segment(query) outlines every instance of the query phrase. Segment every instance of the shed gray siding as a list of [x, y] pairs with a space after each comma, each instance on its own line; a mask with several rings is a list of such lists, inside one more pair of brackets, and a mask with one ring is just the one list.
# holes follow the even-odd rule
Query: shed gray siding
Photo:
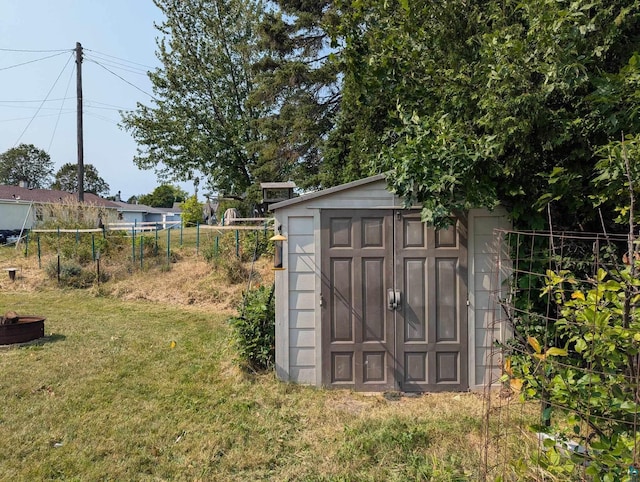
[[288, 246], [289, 268], [286, 272], [289, 279], [288, 305], [289, 319], [289, 366], [291, 378], [304, 383], [315, 383], [316, 373], [315, 369], [316, 361], [315, 310], [315, 250], [313, 220], [313, 216], [293, 216], [288, 218]]
[[496, 229], [508, 229], [510, 225], [506, 211], [499, 209], [493, 212], [477, 208], [469, 213], [470, 232], [469, 269], [469, 302], [470, 306], [469, 321], [474, 330], [470, 332], [475, 340], [470, 345], [474, 352], [470, 358], [475, 366], [469, 371], [475, 379], [470, 380], [470, 386], [480, 388], [486, 383], [495, 380], [500, 360], [490, 360], [492, 346], [496, 340], [504, 340], [507, 334], [500, 332], [500, 327], [505, 327], [504, 323], [497, 323], [501, 316], [501, 311], [496, 302], [496, 296], [500, 296], [499, 290], [503, 285], [502, 281], [508, 276], [507, 266], [501, 257], [503, 253], [499, 252], [500, 244], [495, 232]]

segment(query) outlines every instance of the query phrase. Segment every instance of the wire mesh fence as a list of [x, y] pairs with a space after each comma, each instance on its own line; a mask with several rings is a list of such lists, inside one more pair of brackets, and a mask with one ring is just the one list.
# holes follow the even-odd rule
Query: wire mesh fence
[[537, 232], [496, 231], [499, 264], [509, 266], [509, 276], [503, 281], [496, 276], [491, 290], [495, 307], [491, 330], [509, 335], [493, 343], [487, 364], [497, 367], [485, 388], [483, 480], [589, 480], [638, 481], [640, 377], [640, 321], [637, 316], [640, 303], [640, 285], [637, 248], [627, 235]]
[[221, 258], [228, 260], [235, 259], [240, 262], [249, 260], [258, 253], [268, 252], [273, 220], [266, 218], [261, 220], [252, 219], [246, 224], [244, 219], [235, 220], [235, 224], [226, 226], [196, 225], [188, 228], [179, 223], [110, 223], [100, 228], [50, 229], [34, 229], [26, 233], [16, 246], [23, 249], [25, 257], [36, 257], [39, 268], [46, 269], [50, 278], [56, 277], [59, 281], [67, 275], [76, 280], [81, 271], [86, 273], [83, 284], [101, 281], [107, 274], [106, 268], [112, 267], [130, 272], [156, 265], [169, 265], [185, 254], [195, 254], [211, 261]]

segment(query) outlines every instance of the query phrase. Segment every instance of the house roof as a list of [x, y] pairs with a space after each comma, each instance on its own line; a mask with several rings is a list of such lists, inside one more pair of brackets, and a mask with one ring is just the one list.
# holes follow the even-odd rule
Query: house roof
[[322, 190], [306, 193], [294, 198], [276, 203], [272, 204], [268, 209], [271, 211], [296, 204], [308, 201], [317, 198], [343, 191], [367, 184], [380, 181], [385, 179], [385, 174], [378, 174], [373, 176], [372, 176]]
[[118, 211], [125, 212], [156, 213], [154, 214], [165, 213], [165, 214], [172, 213], [180, 213], [183, 211], [175, 205], [171, 208], [167, 208], [151, 207], [146, 205], [140, 204], [132, 204], [120, 201], [114, 201], [114, 204], [118, 204]]
[[174, 213], [178, 214], [182, 212], [182, 208], [176, 208], [175, 206], [171, 208], [159, 208], [161, 207], [155, 208], [151, 208], [150, 212], [161, 213], [169, 214]]
[[[77, 202], [77, 194], [64, 191], [43, 189], [32, 189], [9, 185], [0, 185], [0, 200], [31, 202], [43, 204], [48, 203], [53, 204], [63, 202]], [[92, 193], [84, 193], [84, 203], [107, 208], [115, 209], [119, 207], [115, 202], [104, 199]]]
[[118, 211], [120, 212], [124, 211], [129, 212], [137, 212], [146, 213], [150, 211], [151, 207], [141, 204], [132, 204], [121, 201], [114, 201], [114, 203], [118, 205]]
[[260, 187], [263, 189], [293, 189], [297, 187], [295, 183], [291, 181], [287, 181], [285, 182], [266, 182], [260, 183]]

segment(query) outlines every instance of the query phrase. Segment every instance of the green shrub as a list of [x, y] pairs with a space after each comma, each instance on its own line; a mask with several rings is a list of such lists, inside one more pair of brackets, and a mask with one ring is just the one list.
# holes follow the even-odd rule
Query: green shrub
[[190, 196], [186, 201], [181, 204], [182, 213], [181, 217], [184, 225], [188, 226], [192, 226], [203, 222], [203, 203], [199, 203], [196, 196]]
[[[216, 259], [221, 258], [239, 257], [242, 261], [246, 262], [259, 258], [263, 255], [273, 256], [274, 247], [273, 243], [268, 240], [273, 233], [261, 229], [256, 231], [239, 231], [239, 237], [238, 250], [236, 251], [235, 231], [227, 231], [221, 234], [217, 235], [202, 243], [201, 251], [204, 258], [209, 262], [215, 262]], [[216, 237], [218, 241], [216, 245]]]
[[275, 309], [273, 293], [273, 287], [262, 286], [245, 293], [243, 304], [239, 308], [240, 316], [229, 318], [229, 322], [233, 329], [234, 343], [238, 351], [238, 355], [241, 362], [245, 367], [255, 371], [269, 369], [274, 366], [275, 360]]
[[[61, 286], [84, 289], [92, 286], [97, 280], [97, 272], [92, 269], [85, 269], [77, 262], [73, 260], [60, 260], [60, 270], [59, 281]], [[48, 277], [53, 280], [58, 280], [58, 263], [57, 258], [51, 260], [47, 265], [45, 269]], [[101, 270], [99, 282], [104, 282], [109, 279], [109, 275]]]
[[269, 241], [272, 233], [261, 230], [259, 231], [247, 231], [241, 234], [240, 248], [243, 261], [251, 261], [252, 259], [256, 259], [265, 254], [273, 256], [273, 243]]

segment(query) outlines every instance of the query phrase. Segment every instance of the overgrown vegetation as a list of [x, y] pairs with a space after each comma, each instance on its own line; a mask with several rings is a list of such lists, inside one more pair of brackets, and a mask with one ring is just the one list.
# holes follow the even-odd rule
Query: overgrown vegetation
[[259, 288], [245, 292], [242, 304], [238, 309], [239, 315], [230, 318], [229, 322], [233, 330], [234, 343], [241, 361], [246, 368], [257, 371], [272, 368], [275, 362], [275, 309], [274, 286], [260, 286]]
[[605, 157], [598, 164], [593, 198], [598, 206], [605, 204], [618, 215], [614, 220], [629, 231], [625, 237], [603, 233], [594, 240], [587, 237], [548, 234], [546, 249], [533, 235], [523, 237], [530, 241], [516, 261], [515, 299], [508, 311], [513, 311], [515, 337], [511, 342], [504, 380], [522, 391], [523, 397], [539, 399], [543, 403], [542, 422], [534, 428], [549, 435], [537, 460], [550, 474], [569, 480], [585, 477], [595, 481], [634, 481], [634, 471], [640, 469], [640, 416], [640, 322], [637, 308], [640, 302], [638, 241], [636, 235], [636, 195], [640, 181], [637, 170], [638, 152], [636, 140], [630, 138], [610, 145], [604, 152]]
[[228, 231], [213, 236], [208, 239], [202, 249], [202, 255], [216, 269], [225, 273], [227, 281], [232, 284], [236, 284], [248, 281], [250, 270], [245, 263], [257, 260], [262, 256], [273, 256], [273, 244], [268, 241], [268, 231], [257, 230], [259, 231], [244, 231], [240, 232]]

